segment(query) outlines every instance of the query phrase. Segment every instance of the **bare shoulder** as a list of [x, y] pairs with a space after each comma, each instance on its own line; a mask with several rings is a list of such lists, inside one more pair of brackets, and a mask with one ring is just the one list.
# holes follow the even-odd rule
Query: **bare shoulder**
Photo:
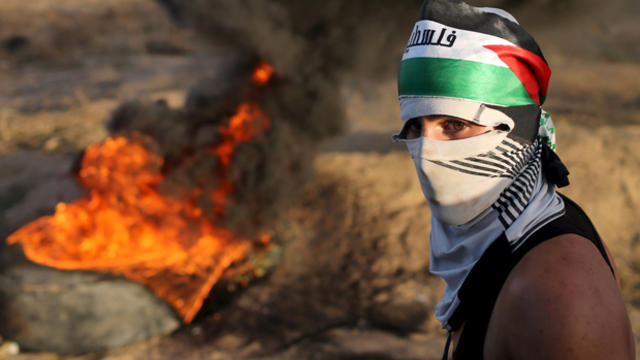
[[487, 358], [504, 359], [630, 359], [634, 358], [633, 340], [628, 317], [617, 283], [610, 268], [597, 248], [588, 240], [576, 234], [565, 234], [549, 240], [537, 246], [528, 253], [513, 270], [505, 283], [494, 308], [485, 343], [485, 352], [492, 353]]

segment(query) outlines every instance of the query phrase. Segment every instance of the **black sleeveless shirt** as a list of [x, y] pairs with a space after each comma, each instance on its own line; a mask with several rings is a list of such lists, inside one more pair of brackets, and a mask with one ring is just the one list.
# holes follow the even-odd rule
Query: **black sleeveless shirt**
[[[449, 321], [453, 332], [464, 325], [457, 347], [454, 353], [453, 360], [482, 360], [485, 339], [492, 311], [501, 289], [510, 272], [527, 253], [536, 246], [547, 240], [563, 234], [577, 234], [591, 241], [598, 249], [613, 273], [613, 269], [598, 233], [585, 213], [575, 202], [560, 194], [565, 204], [565, 214], [534, 232], [517, 250], [513, 252], [504, 233], [485, 252], [470, 272], [458, 293], [460, 304]], [[451, 331], [445, 349], [443, 360], [448, 359], [448, 353], [451, 336]]]

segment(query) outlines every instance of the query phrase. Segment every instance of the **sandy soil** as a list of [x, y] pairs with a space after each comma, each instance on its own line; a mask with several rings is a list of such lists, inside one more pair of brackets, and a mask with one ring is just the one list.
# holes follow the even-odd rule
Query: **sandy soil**
[[[0, 55], [0, 155], [35, 154], [39, 156], [68, 157], [107, 135], [102, 123], [120, 102], [135, 96], [166, 100], [171, 106], [180, 107], [190, 86], [201, 76], [215, 72], [216, 65], [225, 61], [224, 52], [204, 43], [189, 31], [175, 27], [155, 4], [142, 0], [83, 0], [80, 7], [77, 0], [27, 2], [15, 0], [1, 0], [0, 14], [17, 14], [0, 26], [0, 39], [5, 46]], [[528, 20], [532, 33], [539, 35], [554, 71], [546, 107], [558, 127], [558, 153], [571, 172], [571, 186], [562, 191], [584, 206], [613, 254], [618, 267], [624, 299], [640, 347], [640, 223], [636, 219], [640, 209], [640, 52], [632, 46], [639, 34], [622, 8], [607, 18], [617, 20], [612, 27], [581, 17], [551, 28], [548, 23], [535, 27], [535, 19]], [[316, 220], [311, 228], [328, 233], [342, 228], [348, 241], [384, 246], [389, 256], [379, 259], [354, 260], [371, 269], [377, 288], [389, 287], [387, 273], [398, 268], [415, 273], [426, 266], [428, 209], [423, 201], [412, 164], [403, 147], [389, 140], [400, 124], [393, 80], [371, 84], [367, 89], [344, 86], [343, 93], [350, 123], [350, 131], [323, 144], [321, 154], [314, 160], [317, 176], [304, 197], [291, 211], [292, 223]], [[321, 353], [330, 358], [369, 358], [394, 348], [398, 358], [439, 358], [443, 339], [434, 320], [429, 316], [413, 335], [400, 335], [367, 326], [345, 326], [339, 316], [334, 324], [318, 331], [315, 336], [303, 336], [285, 348], [272, 351], [270, 355], [255, 349], [260, 344], [236, 345], [243, 342], [230, 336], [208, 345], [200, 324], [188, 327], [173, 335], [113, 351], [67, 359], [141, 359], [201, 358], [206, 359], [246, 358], [281, 359], [312, 358], [312, 353]], [[281, 271], [296, 273], [314, 255], [299, 242], [286, 251]], [[442, 289], [442, 283], [425, 275], [423, 285], [408, 286], [410, 295], [424, 300], [426, 308], [433, 305]], [[341, 212], [314, 208], [308, 204], [321, 198], [331, 186], [339, 188]], [[7, 39], [23, 34], [31, 43], [27, 50], [7, 51]], [[46, 360], [60, 358], [52, 354], [24, 354], [9, 357], [5, 347], [0, 348], [0, 358]], [[78, 27], [93, 35], [65, 41]], [[45, 13], [38, 27], [23, 19]], [[583, 28], [593, 42], [575, 42]], [[285, 237], [303, 236], [303, 230], [293, 228]], [[115, 30], [104, 25], [113, 18], [120, 20]], [[372, 302], [389, 303], [383, 292]], [[137, 16], [142, 13], [150, 14], [142, 25]], [[400, 286], [392, 291], [405, 291]]]

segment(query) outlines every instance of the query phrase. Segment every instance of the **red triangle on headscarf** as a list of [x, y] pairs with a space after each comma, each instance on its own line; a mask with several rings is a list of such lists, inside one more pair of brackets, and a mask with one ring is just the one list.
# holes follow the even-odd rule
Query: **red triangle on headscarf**
[[536, 54], [520, 47], [509, 45], [485, 45], [484, 47], [495, 52], [498, 56], [511, 70], [523, 84], [528, 93], [535, 102], [540, 105], [544, 102], [547, 92], [548, 85], [551, 74], [551, 70], [545, 60]]

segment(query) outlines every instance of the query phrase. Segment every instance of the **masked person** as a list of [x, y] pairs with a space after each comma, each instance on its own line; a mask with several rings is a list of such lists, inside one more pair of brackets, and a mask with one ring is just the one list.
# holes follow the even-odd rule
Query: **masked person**
[[627, 314], [618, 288], [613, 261], [589, 219], [573, 201], [556, 192], [555, 187], [568, 186], [568, 172], [555, 153], [555, 132], [550, 116], [541, 109], [546, 94], [551, 71], [536, 42], [511, 15], [501, 9], [474, 7], [457, 0], [426, 0], [411, 34], [401, 62], [398, 84], [403, 128], [393, 139], [406, 143], [416, 168], [421, 186], [432, 213], [430, 241], [430, 271], [444, 279], [447, 285], [444, 296], [436, 308], [436, 317], [449, 332], [444, 358], [448, 359], [451, 339], [454, 359], [634, 359], [634, 342]]

